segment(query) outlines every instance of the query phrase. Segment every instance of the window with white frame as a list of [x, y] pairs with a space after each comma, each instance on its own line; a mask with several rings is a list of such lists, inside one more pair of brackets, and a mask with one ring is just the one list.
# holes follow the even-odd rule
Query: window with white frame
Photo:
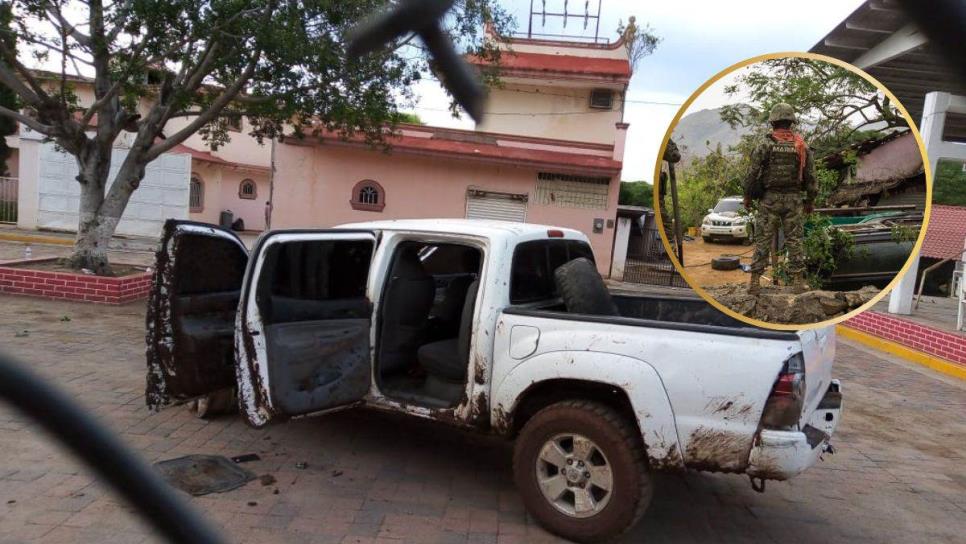
[[385, 206], [385, 191], [379, 183], [371, 179], [367, 179], [359, 182], [353, 187], [350, 202], [351, 207], [356, 210], [381, 212]]

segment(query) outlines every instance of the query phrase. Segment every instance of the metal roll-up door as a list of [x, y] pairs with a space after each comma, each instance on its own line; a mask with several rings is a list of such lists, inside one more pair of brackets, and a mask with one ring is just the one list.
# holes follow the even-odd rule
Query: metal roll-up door
[[466, 218], [473, 219], [498, 220], [520, 222], [526, 222], [527, 195], [520, 195], [472, 190], [467, 193]]

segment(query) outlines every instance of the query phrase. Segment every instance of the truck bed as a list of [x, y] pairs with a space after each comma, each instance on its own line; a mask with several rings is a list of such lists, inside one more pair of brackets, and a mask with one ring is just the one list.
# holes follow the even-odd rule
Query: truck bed
[[633, 294], [622, 293], [611, 295], [619, 311], [620, 316], [605, 316], [567, 313], [561, 300], [550, 301], [543, 303], [512, 306], [505, 308], [504, 313], [511, 314], [569, 320], [617, 324], [651, 328], [658, 328], [781, 340], [798, 340], [798, 334], [792, 331], [778, 331], [749, 326], [721, 312], [696, 295], [676, 294]]

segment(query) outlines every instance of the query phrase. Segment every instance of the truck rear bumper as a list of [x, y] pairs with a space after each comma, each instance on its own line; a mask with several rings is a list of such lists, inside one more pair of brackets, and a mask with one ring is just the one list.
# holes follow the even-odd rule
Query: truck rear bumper
[[796, 476], [814, 464], [827, 448], [841, 415], [842, 405], [841, 389], [838, 380], [833, 380], [826, 394], [801, 431], [761, 430], [750, 453], [747, 474], [755, 478], [782, 480], [786, 480]]

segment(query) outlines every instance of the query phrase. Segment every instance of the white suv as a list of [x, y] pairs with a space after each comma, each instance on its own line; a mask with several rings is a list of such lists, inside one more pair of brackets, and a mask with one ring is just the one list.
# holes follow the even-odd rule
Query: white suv
[[731, 196], [720, 199], [714, 208], [708, 210], [708, 214], [703, 218], [701, 228], [701, 236], [705, 242], [711, 242], [719, 240], [740, 240], [750, 244], [753, 236], [753, 229], [751, 218], [744, 209], [743, 198], [736, 196]]

